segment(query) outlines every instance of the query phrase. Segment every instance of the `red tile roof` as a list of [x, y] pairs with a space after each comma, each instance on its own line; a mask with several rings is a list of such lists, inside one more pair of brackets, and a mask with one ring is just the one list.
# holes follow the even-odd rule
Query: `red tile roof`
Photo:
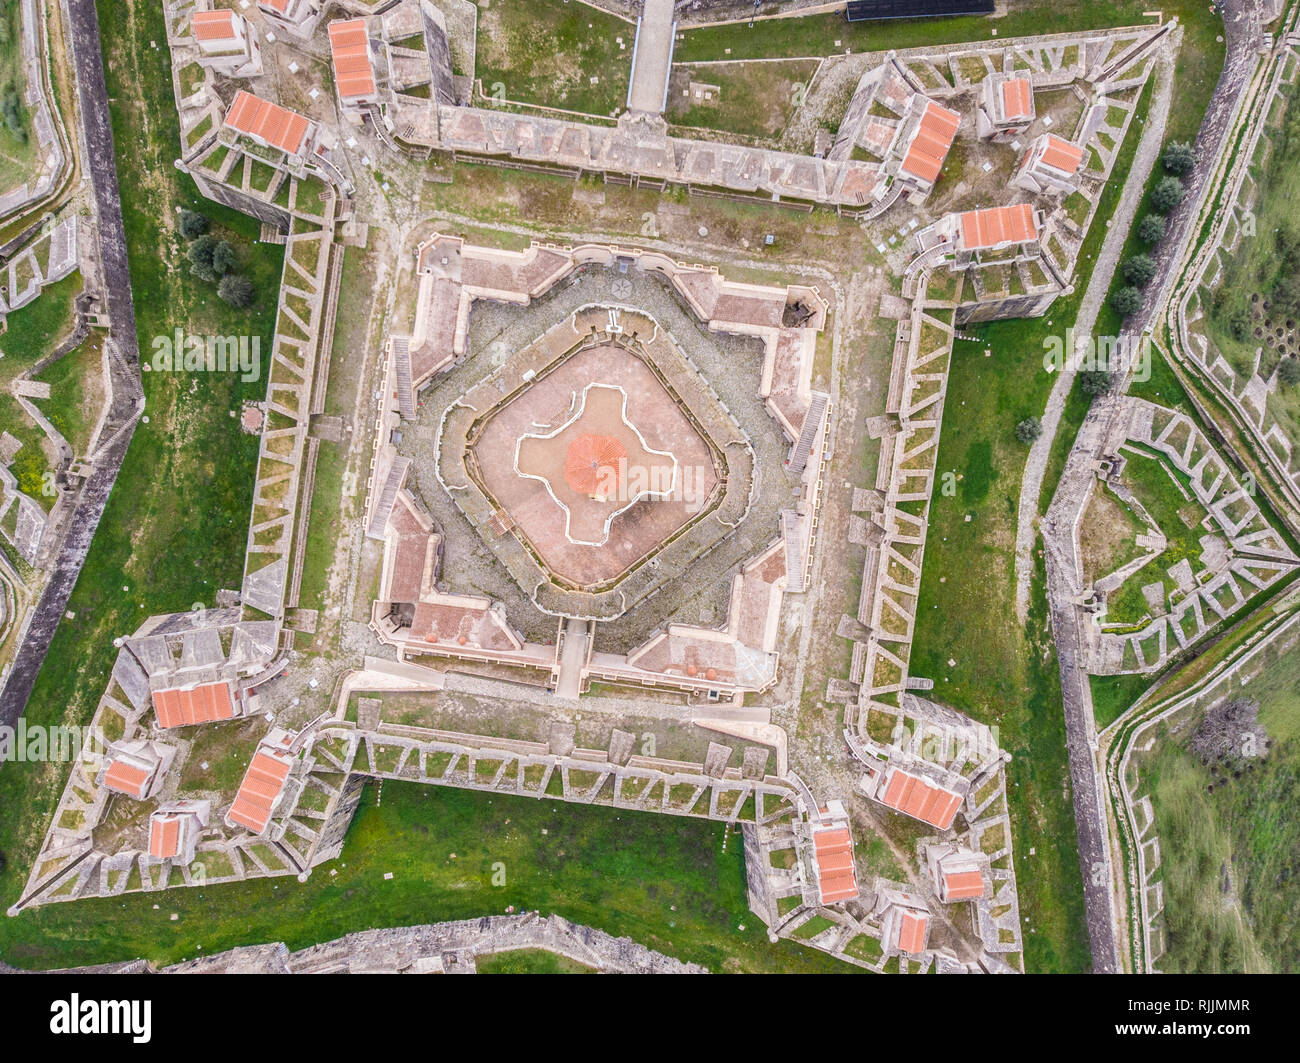
[[272, 753], [259, 748], [252, 760], [243, 780], [227, 819], [258, 834], [265, 830], [270, 820], [274, 806], [281, 793], [292, 766], [291, 754], [285, 753]]
[[376, 85], [370, 58], [366, 20], [359, 18], [351, 20], [330, 22], [329, 31], [336, 82], [340, 98], [345, 100], [372, 95], [375, 91]]
[[144, 769], [126, 763], [120, 760], [116, 760], [111, 763], [102, 782], [110, 790], [141, 800], [146, 796], [151, 773]]
[[821, 903], [828, 904], [857, 897], [859, 892], [853, 867], [851, 834], [847, 828], [814, 830], [813, 837], [819, 890]]
[[180, 853], [180, 842], [182, 817], [174, 812], [165, 814], [156, 814], [151, 817], [149, 851], [151, 856], [157, 859], [171, 859]]
[[928, 100], [922, 117], [901, 166], [902, 171], [931, 183], [935, 181], [951, 147], [960, 121], [960, 115]]
[[258, 0], [260, 8], [268, 8], [282, 14], [286, 13], [293, 0]]
[[241, 90], [236, 96], [225, 118], [227, 126], [292, 155], [299, 154], [304, 144], [309, 126], [308, 118]]
[[942, 829], [949, 827], [961, 802], [961, 797], [957, 794], [934, 785], [923, 779], [900, 770], [894, 770], [881, 801], [886, 805]]
[[1071, 175], [1079, 169], [1084, 156], [1083, 148], [1052, 134], [1047, 134], [1046, 143], [1040, 162]]
[[216, 10], [195, 12], [192, 17], [192, 26], [194, 37], [200, 41], [235, 41], [238, 37], [235, 20], [235, 12], [229, 9], [218, 9]]
[[901, 910], [899, 919], [897, 939], [895, 943], [900, 951], [914, 955], [921, 953], [925, 947], [928, 928], [928, 915], [919, 911]]
[[944, 874], [945, 895], [948, 900], [963, 900], [981, 897], [984, 892], [984, 879], [982, 873], [976, 870], [948, 873]]
[[153, 702], [159, 726], [165, 729], [182, 726], [232, 719], [235, 713], [230, 684], [225, 682], [198, 685], [192, 688], [159, 690], [153, 693]]
[[963, 248], [970, 250], [995, 247], [1009, 243], [1021, 243], [1035, 240], [1038, 235], [1037, 221], [1032, 206], [1027, 203], [1018, 205], [970, 211], [959, 214], [959, 222]]
[[1001, 96], [1004, 118], [1009, 121], [1032, 118], [1034, 113], [1032, 85], [1027, 78], [1011, 78], [1001, 83]]

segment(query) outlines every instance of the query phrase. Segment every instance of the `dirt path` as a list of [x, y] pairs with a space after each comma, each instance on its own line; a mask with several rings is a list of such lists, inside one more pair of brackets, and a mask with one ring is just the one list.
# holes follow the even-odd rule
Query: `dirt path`
[[1142, 191], [1158, 159], [1172, 98], [1174, 60], [1168, 43], [1159, 53], [1154, 97], [1118, 208], [1114, 214], [1073, 326], [1077, 346], [1068, 353], [1069, 363], [1061, 370], [1051, 392], [1042, 419], [1042, 432], [1031, 448], [1022, 479], [1019, 501], [1015, 554], [1015, 604], [1018, 621], [1022, 626], [1027, 620], [1032, 570], [1032, 551], [1036, 536], [1043, 482], [1064, 411], [1077, 371], [1080, 351], [1088, 348], [1079, 342], [1090, 336], [1109, 289], [1126, 239], [1142, 199]]

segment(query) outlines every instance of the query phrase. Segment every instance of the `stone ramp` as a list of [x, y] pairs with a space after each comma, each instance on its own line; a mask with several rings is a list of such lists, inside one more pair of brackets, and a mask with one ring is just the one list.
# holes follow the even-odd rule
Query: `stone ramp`
[[673, 0], [646, 0], [644, 13], [638, 24], [633, 56], [633, 65], [627, 104], [630, 111], [659, 114], [665, 110], [676, 25], [673, 15]]

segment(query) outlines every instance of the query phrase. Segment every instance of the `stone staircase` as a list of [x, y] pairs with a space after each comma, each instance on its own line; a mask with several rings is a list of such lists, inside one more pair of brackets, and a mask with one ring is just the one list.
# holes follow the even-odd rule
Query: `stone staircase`
[[786, 593], [799, 593], [804, 591], [805, 547], [802, 522], [798, 513], [793, 510], [782, 510], [780, 514], [780, 528], [785, 547], [787, 578]]
[[829, 403], [829, 395], [815, 391], [805, 418], [800, 436], [793, 449], [789, 462], [789, 470], [797, 474], [802, 473], [806, 466], [814, 442], [823, 422]]
[[415, 420], [415, 410], [413, 396], [409, 336], [393, 336], [392, 347], [396, 379], [396, 387], [401, 416], [405, 420]]
[[381, 493], [372, 513], [366, 532], [368, 538], [381, 539], [385, 537], [387, 524], [401, 487], [412, 460], [405, 457], [397, 457], [390, 468]]

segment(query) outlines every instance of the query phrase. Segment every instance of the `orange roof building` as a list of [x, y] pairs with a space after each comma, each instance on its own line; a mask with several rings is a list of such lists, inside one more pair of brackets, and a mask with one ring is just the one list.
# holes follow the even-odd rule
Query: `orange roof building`
[[378, 100], [377, 85], [372, 61], [366, 20], [361, 18], [346, 20], [334, 20], [328, 26], [336, 88], [341, 105], [345, 107], [355, 107]]
[[882, 921], [882, 943], [887, 953], [903, 953], [916, 956], [924, 952], [928, 938], [930, 915], [926, 909], [895, 903], [889, 907]]
[[262, 144], [282, 151], [289, 155], [305, 154], [315, 133], [315, 124], [301, 115], [241, 90], [234, 99], [225, 117], [225, 126]]
[[263, 740], [255, 752], [231, 807], [224, 818], [231, 827], [242, 826], [257, 835], [265, 831], [282, 797], [296, 756], [288, 747], [291, 737], [282, 731]]
[[928, 192], [935, 183], [954, 141], [960, 122], [960, 115], [917, 93], [912, 99], [907, 117], [899, 128], [898, 149], [896, 153], [900, 158], [897, 176], [923, 192]]
[[880, 787], [876, 792], [876, 799], [887, 806], [942, 830], [948, 830], [963, 799], [960, 794], [941, 787], [920, 776], [892, 766], [883, 774]]
[[128, 743], [117, 743], [110, 747], [107, 759], [99, 779], [100, 784], [111, 791], [138, 800], [144, 800], [156, 793], [175, 753], [174, 748], [155, 744], [146, 740], [139, 740]]
[[1036, 115], [1032, 82], [1025, 75], [994, 72], [983, 80], [977, 123], [979, 135], [983, 138], [990, 138], [997, 142], [1009, 141], [1026, 132], [1035, 119]]
[[1084, 165], [1085, 149], [1054, 134], [1044, 133], [1033, 142], [1025, 153], [1013, 184], [1030, 192], [1047, 193], [1068, 193], [1077, 189]]
[[207, 52], [210, 47], [227, 45], [238, 40], [244, 30], [245, 22], [242, 16], [229, 9], [218, 9], [207, 11], [196, 11], [191, 18], [191, 25], [193, 34], [202, 51]]
[[996, 250], [1012, 246], [1036, 242], [1039, 235], [1039, 222], [1037, 213], [1029, 203], [1016, 205], [969, 211], [956, 215], [955, 228], [958, 251]]
[[957, 903], [991, 897], [991, 875], [989, 858], [984, 854], [962, 849], [950, 843], [927, 846], [927, 863], [939, 899], [945, 903]]
[[322, 5], [319, 0], [258, 0], [258, 7], [274, 26], [287, 30], [294, 35], [304, 38], [310, 37], [314, 32], [322, 12]]
[[165, 729], [233, 719], [238, 714], [230, 683], [224, 681], [197, 685], [191, 687], [156, 690], [151, 694], [159, 727]]
[[198, 801], [176, 802], [159, 808], [150, 815], [149, 854], [152, 859], [160, 861], [169, 860], [184, 864], [192, 863], [199, 836], [209, 820], [210, 801]]
[[240, 14], [230, 9], [223, 8], [196, 12], [191, 16], [191, 31], [200, 52], [198, 62], [203, 66], [233, 77], [253, 77], [262, 74], [260, 47], [255, 28]]
[[[859, 894], [854, 865], [852, 837], [846, 816], [833, 815], [830, 820], [814, 824], [812, 830], [815, 867], [820, 903], [831, 904], [857, 898]], [[842, 812], [842, 806], [837, 811]]]

